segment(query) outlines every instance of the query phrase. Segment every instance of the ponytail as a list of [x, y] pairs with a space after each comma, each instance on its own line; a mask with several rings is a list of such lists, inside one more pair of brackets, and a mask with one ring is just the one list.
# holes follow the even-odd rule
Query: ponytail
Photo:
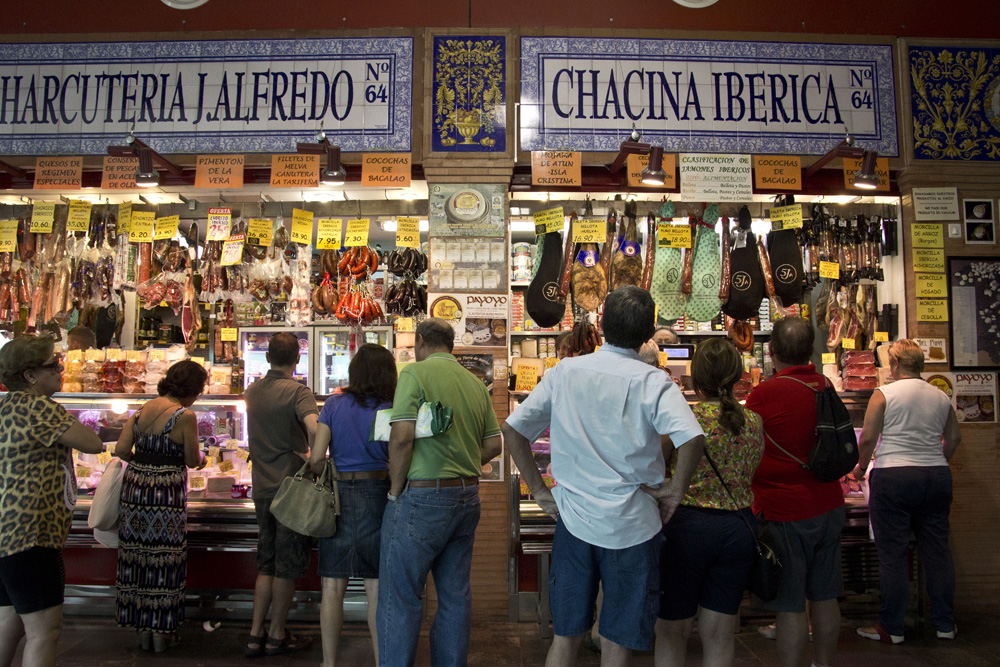
[[733, 384], [719, 390], [720, 405], [719, 418], [719, 423], [727, 430], [735, 436], [739, 436], [741, 434], [745, 424], [745, 417], [743, 408], [735, 398], [733, 394]]

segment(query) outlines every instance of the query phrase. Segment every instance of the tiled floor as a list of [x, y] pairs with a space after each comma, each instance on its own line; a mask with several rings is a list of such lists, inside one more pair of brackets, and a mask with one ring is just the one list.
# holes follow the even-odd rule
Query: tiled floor
[[[318, 626], [302, 625], [294, 627], [295, 631], [313, 635], [318, 640], [309, 650], [295, 654], [249, 661], [242, 656], [242, 648], [248, 628], [247, 622], [225, 623], [213, 632], [206, 632], [200, 621], [189, 621], [183, 632], [181, 645], [161, 654], [142, 652], [138, 647], [134, 633], [116, 627], [113, 623], [88, 619], [67, 619], [60, 645], [58, 665], [66, 667], [156, 665], [160, 667], [191, 667], [257, 664], [263, 667], [316, 664], [321, 662]], [[841, 666], [872, 667], [932, 666], [937, 667], [994, 667], [1000, 664], [1000, 617], [960, 618], [960, 635], [954, 642], [938, 641], [929, 625], [906, 628], [906, 643], [895, 647], [856, 637], [854, 628], [872, 619], [851, 618], [843, 621], [837, 664]], [[540, 639], [536, 624], [513, 623], [474, 627], [469, 665], [509, 665], [530, 666], [543, 665], [549, 641]], [[747, 621], [737, 638], [736, 663], [738, 667], [777, 665], [775, 642], [760, 637], [756, 631], [761, 621]], [[374, 665], [366, 625], [349, 622], [345, 627], [338, 664], [350, 666]], [[426, 625], [421, 640], [418, 666], [430, 665]], [[578, 664], [599, 665], [599, 656], [582, 648]], [[700, 648], [694, 639], [688, 659], [688, 665], [700, 665]], [[652, 654], [641, 654], [633, 661], [636, 666], [653, 665]], [[19, 657], [13, 663], [19, 667]]]

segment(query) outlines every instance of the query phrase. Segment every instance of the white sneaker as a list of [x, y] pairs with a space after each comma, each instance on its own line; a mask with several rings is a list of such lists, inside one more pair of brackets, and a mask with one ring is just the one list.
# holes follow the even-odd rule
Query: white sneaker
[[957, 624], [955, 624], [952, 630], [948, 632], [937, 631], [936, 635], [938, 639], [951, 640], [955, 639], [957, 635]]

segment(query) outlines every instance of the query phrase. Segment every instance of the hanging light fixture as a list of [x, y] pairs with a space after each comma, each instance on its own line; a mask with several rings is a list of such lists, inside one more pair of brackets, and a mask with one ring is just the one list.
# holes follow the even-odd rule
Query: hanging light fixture
[[663, 146], [656, 145], [651, 147], [649, 155], [649, 164], [641, 171], [641, 182], [645, 185], [664, 185], [666, 174], [662, 168]]
[[320, 182], [325, 185], [344, 185], [346, 181], [346, 172], [341, 163], [341, 151], [339, 146], [327, 146], [327, 166], [321, 171]]
[[159, 173], [153, 168], [152, 159], [152, 150], [147, 147], [141, 147], [136, 149], [136, 153], [138, 157], [139, 163], [138, 169], [136, 173], [136, 185], [139, 187], [155, 187], [159, 185]]
[[136, 137], [133, 133], [129, 132], [126, 138], [126, 146], [108, 146], [107, 151], [108, 155], [116, 157], [138, 157], [139, 164], [136, 174], [136, 185], [140, 187], [157, 187], [160, 183], [160, 175], [153, 165], [154, 159], [159, 163], [160, 167], [179, 178], [183, 178], [183, 170], [159, 154], [149, 146]]
[[864, 189], [876, 189], [878, 185], [879, 180], [877, 172], [877, 162], [878, 152], [875, 150], [864, 150], [861, 167], [854, 175], [854, 187]]

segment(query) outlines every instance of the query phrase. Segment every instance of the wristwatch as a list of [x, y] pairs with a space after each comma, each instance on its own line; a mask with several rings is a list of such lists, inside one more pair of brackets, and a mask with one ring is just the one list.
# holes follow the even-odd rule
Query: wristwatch
[[387, 493], [387, 498], [389, 501], [396, 502], [398, 501], [398, 496], [395, 496], [390, 493]]

